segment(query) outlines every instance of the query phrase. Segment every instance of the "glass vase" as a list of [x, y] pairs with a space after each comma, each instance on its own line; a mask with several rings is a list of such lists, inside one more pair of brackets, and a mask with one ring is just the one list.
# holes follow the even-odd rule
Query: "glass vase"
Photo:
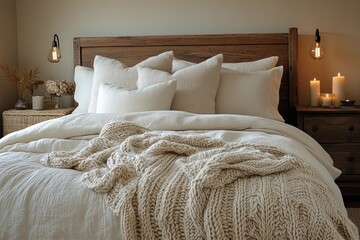
[[55, 104], [54, 108], [56, 108], [56, 109], [61, 107], [60, 104], [60, 96], [53, 96], [53, 99]]
[[18, 110], [23, 110], [27, 109], [26, 101], [22, 98], [19, 98], [15, 105], [15, 109]]

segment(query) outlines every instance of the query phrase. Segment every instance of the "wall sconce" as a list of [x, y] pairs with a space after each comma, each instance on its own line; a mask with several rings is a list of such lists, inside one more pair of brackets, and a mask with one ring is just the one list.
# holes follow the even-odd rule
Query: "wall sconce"
[[60, 49], [60, 45], [59, 38], [57, 34], [54, 34], [54, 39], [52, 43], [52, 47], [49, 54], [48, 59], [51, 63], [56, 63], [60, 61], [61, 57]]
[[320, 39], [319, 29], [316, 29], [315, 36], [315, 41], [312, 45], [310, 49], [310, 55], [313, 59], [318, 60], [322, 59], [325, 55], [325, 51], [323, 47], [321, 47], [320, 43], [321, 37]]

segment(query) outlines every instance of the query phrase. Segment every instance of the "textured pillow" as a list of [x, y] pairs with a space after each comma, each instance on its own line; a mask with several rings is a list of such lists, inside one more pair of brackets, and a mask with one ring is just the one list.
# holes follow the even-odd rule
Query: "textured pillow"
[[132, 112], [136, 112], [158, 110], [170, 110], [171, 103], [176, 89], [176, 81], [172, 80], [164, 83], [155, 84], [150, 86], [143, 89], [135, 90], [128, 90], [124, 89], [104, 83], [100, 84], [97, 106], [97, 112], [100, 113], [120, 113], [120, 114]]
[[98, 95], [99, 87], [101, 83], [107, 83], [116, 86], [132, 90], [132, 89], [136, 89], [137, 71], [137, 66], [153, 68], [158, 69], [164, 71], [170, 72], [172, 68], [173, 54], [172, 50], [164, 53], [151, 57], [139, 63], [133, 67], [128, 67], [120, 61], [100, 56], [96, 56], [94, 60], [94, 76], [91, 95], [91, 98], [88, 111], [91, 112], [96, 112], [96, 108]]
[[284, 121], [278, 110], [279, 98], [279, 91], [284, 67], [280, 66], [270, 70], [244, 73], [229, 70], [223, 73], [221, 83], [216, 98], [216, 113], [223, 114], [238, 114], [256, 116], [272, 119], [280, 121]]
[[[259, 71], [268, 70], [274, 68], [276, 65], [278, 60], [278, 56], [273, 56], [254, 61], [247, 62], [231, 63], [223, 63], [222, 66], [222, 70], [224, 70], [224, 68], [233, 70], [241, 72], [248, 72]], [[188, 61], [182, 60], [180, 60], [174, 57], [174, 59], [172, 65], [172, 73], [189, 66], [193, 65], [194, 63]]]
[[220, 68], [223, 60], [223, 55], [219, 54], [203, 62], [179, 70], [172, 74], [157, 70], [146, 68], [138, 67], [138, 88], [141, 89], [156, 83], [169, 81], [171, 79], [175, 79], [177, 83], [176, 91], [174, 97], [171, 107], [172, 110], [186, 111], [188, 112], [206, 114], [215, 114], [215, 98], [219, 83]]
[[74, 111], [71, 113], [87, 113], [90, 101], [91, 96], [91, 92], [93, 80], [94, 71], [93, 68], [86, 67], [82, 66], [76, 66], [75, 68], [74, 77], [74, 81], [76, 85], [74, 96], [75, 101], [79, 104], [78, 105]]

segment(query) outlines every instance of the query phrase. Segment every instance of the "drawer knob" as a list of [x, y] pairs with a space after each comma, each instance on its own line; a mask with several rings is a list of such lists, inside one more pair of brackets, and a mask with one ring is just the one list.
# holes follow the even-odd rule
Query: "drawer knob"
[[312, 128], [312, 130], [315, 132], [319, 130], [317, 129], [319, 129], [317, 125], [314, 125]]
[[350, 130], [348, 131], [354, 131], [354, 129], [355, 129], [353, 125], [350, 125], [348, 129]]
[[354, 157], [350, 157], [352, 156], [348, 157], [348, 160], [349, 162], [353, 162], [354, 161]]

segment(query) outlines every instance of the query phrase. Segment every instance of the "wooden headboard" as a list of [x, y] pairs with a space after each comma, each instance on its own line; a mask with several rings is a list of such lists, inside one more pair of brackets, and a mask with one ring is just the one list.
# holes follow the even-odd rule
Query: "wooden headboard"
[[284, 72], [281, 84], [279, 110], [285, 121], [291, 124], [295, 124], [295, 114], [294, 107], [297, 103], [297, 43], [298, 35], [297, 28], [290, 28], [288, 33], [269, 33], [239, 34], [205, 35], [183, 35], [161, 36], [142, 36], [120, 37], [78, 37], [74, 38], [74, 66], [79, 65], [92, 67], [95, 55], [99, 55], [117, 59], [131, 67], [141, 61], [151, 56], [156, 55], [165, 51], [173, 50], [174, 54], [177, 58], [193, 62], [200, 62], [219, 53], [223, 53], [224, 57], [224, 62], [237, 62], [252, 61], [271, 56], [279, 56], [278, 65], [284, 65]]

